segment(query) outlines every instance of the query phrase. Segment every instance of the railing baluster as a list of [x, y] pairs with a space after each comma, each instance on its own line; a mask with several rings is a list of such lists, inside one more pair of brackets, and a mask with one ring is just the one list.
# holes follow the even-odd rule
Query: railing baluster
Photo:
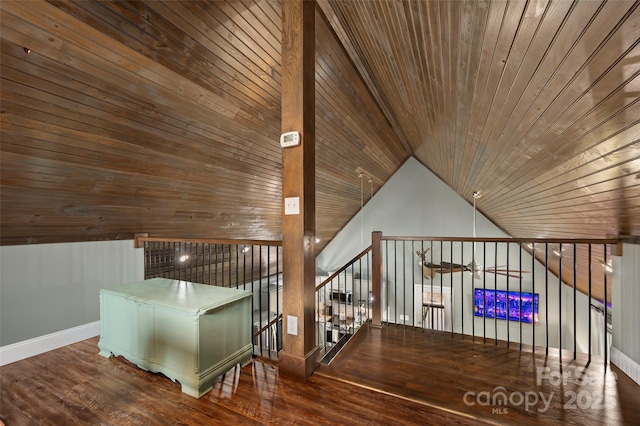
[[[415, 287], [416, 283], [415, 276], [415, 268], [411, 268], [411, 279], [412, 287], [411, 285], [412, 293], [412, 305], [410, 305], [414, 307], [416, 306], [415, 293]], [[415, 317], [415, 308], [414, 310], [414, 315], [412, 315], [413, 319], [412, 326], [416, 327], [417, 323], [417, 319]], [[415, 246], [412, 246], [412, 252], [414, 247]]]
[[[266, 302], [267, 308], [266, 310], [267, 314], [267, 324], [269, 324], [271, 320], [271, 301], [270, 292], [271, 278], [270, 269], [267, 265], [266, 278], [266, 294], [267, 298]], [[267, 327], [266, 334], [267, 340], [266, 345], [268, 354], [273, 349], [271, 344], [272, 342], [271, 327]], [[270, 260], [270, 246], [267, 246], [267, 259]], [[269, 262], [266, 264], [269, 265]]]
[[[453, 280], [453, 274], [450, 274], [450, 306], [451, 328], [451, 336], [453, 339], [454, 335], [453, 304], [454, 289]], [[453, 259], [453, 250], [454, 242], [450, 240], [450, 259]]]
[[563, 285], [562, 276], [562, 243], [559, 243], [559, 263], [558, 286], [558, 308], [559, 314], [558, 318], [559, 342], [558, 347], [560, 351], [560, 357], [562, 357], [563, 342], [562, 339], [562, 323], [563, 325], [562, 316], [562, 283]]
[[592, 318], [591, 319], [592, 313], [591, 305], [592, 295], [592, 245], [588, 243], [588, 299], [589, 303], [588, 320], [588, 359], [589, 363], [591, 362], [592, 352], [591, 348], [592, 344], [592, 328], [591, 324]]
[[[483, 277], [483, 343], [486, 344], [486, 315], [487, 311], [486, 302], [486, 242], [483, 242], [483, 273], [482, 271]], [[473, 275], [475, 271], [472, 274], [472, 279], [474, 278]], [[475, 317], [473, 321], [475, 322]], [[472, 291], [474, 291], [473, 289], [472, 287]], [[475, 293], [474, 296], [475, 298]]]
[[[461, 280], [460, 289], [460, 293], [462, 297], [460, 297], [461, 309], [461, 339], [464, 340], [464, 275], [463, 275]], [[461, 264], [464, 264], [464, 242], [462, 241], [460, 242], [461, 254]]]
[[150, 249], [149, 247], [150, 243], [146, 241], [143, 242], [144, 256], [144, 265], [145, 263], [144, 275], [145, 279], [151, 278], [149, 276], [150, 266], [149, 257]]
[[176, 279], [177, 275], [177, 271], [178, 265], [177, 266], [176, 247], [176, 242], [172, 242], [171, 245], [171, 250], [170, 255], [172, 258], [171, 264], [173, 269], [172, 278]]
[[546, 264], [545, 273], [545, 324], [546, 352], [547, 356], [549, 352], [549, 315], [548, 302], [549, 298], [548, 283], [549, 274], [548, 267], [549, 263], [548, 262], [548, 243], [545, 243], [545, 266]]
[[203, 242], [202, 247], [202, 280], [203, 284], [210, 284], [210, 276], [209, 272], [210, 262], [210, 257], [209, 244]]
[[[523, 326], [522, 313], [522, 306], [523, 302], [522, 297], [522, 249], [521, 245], [518, 245], [519, 260], [519, 264], [518, 264], [520, 272], [519, 273], [519, 322], [518, 320], [519, 326], [519, 350], [522, 351], [522, 344], [523, 346], [522, 337]], [[532, 296], [533, 298], [533, 293]]]
[[163, 243], [156, 242], [153, 246], [154, 253], [156, 253], [158, 257], [159, 261], [154, 267], [153, 272], [149, 275], [157, 277], [162, 277], [169, 276], [170, 278], [174, 278], [170, 275], [171, 270], [170, 247], [169, 243], [161, 242]]
[[[604, 345], [603, 352], [604, 358], [605, 372], [608, 365], [608, 340], [607, 317], [607, 309], [608, 305], [607, 298], [607, 288], [608, 284], [606, 267], [603, 268], [604, 278], [603, 276], [604, 284], [604, 298], [603, 302], [604, 306], [603, 324], [604, 330], [604, 341], [603, 345]], [[607, 257], [607, 244], [603, 244], [604, 261], [604, 265], [607, 265], [608, 260]]]
[[176, 272], [175, 271], [174, 278], [178, 280], [182, 279], [181, 278], [181, 274], [180, 259], [181, 242], [179, 242], [177, 247], [177, 251], [174, 251], [174, 264]]
[[397, 298], [398, 300], [397, 293], [397, 283], [398, 279], [397, 274], [397, 241], [394, 240], [394, 323], [396, 327], [398, 323], [397, 318]]
[[[389, 294], [391, 290], [389, 283], [389, 256], [388, 252], [389, 248], [388, 245], [388, 241], [384, 241], [385, 253], [385, 263], [384, 267], [385, 273], [385, 283], [386, 281], [385, 290], [385, 296], [384, 300], [385, 300], [386, 307], [381, 303], [381, 308], [384, 313], [385, 307], [386, 309], [386, 319], [387, 323], [390, 321], [389, 314], [390, 313], [388, 307], [390, 306], [389, 301]], [[382, 299], [382, 293], [380, 297]], [[382, 319], [382, 312], [381, 317]]]
[[218, 243], [214, 244], [214, 259], [213, 263], [214, 267], [214, 271], [213, 275], [214, 279], [214, 285], [219, 285], [218, 282]]
[[189, 277], [189, 281], [197, 283], [201, 281], [198, 281], [198, 248], [199, 244], [195, 243], [196, 246], [194, 258], [196, 263], [195, 266], [190, 266], [189, 268], [189, 272], [191, 273], [195, 272], [197, 274], [196, 275], [195, 279]]
[[[472, 243], [472, 251], [471, 260], [472, 258], [471, 266], [472, 270], [475, 268], [475, 240]], [[471, 315], [472, 337], [472, 342], [475, 342], [475, 315]], [[471, 281], [471, 292], [473, 295], [474, 289], [474, 281], [473, 272], [472, 272], [470, 281]], [[464, 283], [464, 278], [466, 274], [464, 272], [464, 266], [465, 264], [463, 260], [461, 260], [461, 265], [463, 270], [462, 275], [462, 280]]]
[[[576, 360], [577, 358], [577, 301], [577, 271], [576, 267], [577, 263], [577, 252], [576, 245], [574, 242], [573, 247], [573, 331], [574, 335], [573, 342], [573, 359]], [[589, 300], [588, 302], [590, 307], [591, 300]]]
[[158, 271], [158, 266], [156, 261], [155, 263], [155, 258], [157, 254], [157, 245], [156, 243], [153, 243], [149, 244], [149, 252], [147, 256], [148, 260], [149, 268], [148, 274], [149, 278], [152, 278], [157, 277]]
[[189, 265], [190, 265], [191, 261], [191, 243], [189, 242], [185, 242], [184, 245], [184, 249], [183, 254], [188, 257], [183, 258], [186, 259], [182, 262], [183, 276], [183, 281], [191, 281], [191, 269]]
[[509, 320], [510, 312], [509, 299], [509, 295], [510, 287], [509, 289], [510, 275], [510, 249], [509, 251], [510, 246], [508, 242], [506, 244], [506, 270], [507, 268], [506, 277], [507, 299], [507, 310], [506, 317], [507, 321], [506, 325], [507, 339], [507, 347], [510, 348], [510, 325]]
[[235, 244], [235, 276], [234, 274], [235, 280], [235, 288], [239, 288], [239, 278], [238, 280], [239, 274], [239, 264], [240, 260], [239, 255], [239, 248], [240, 248], [239, 244]]
[[[156, 242], [150, 242], [145, 241], [144, 245], [145, 249], [145, 259], [148, 257], [149, 261], [149, 269], [145, 269], [144, 274], [145, 278], [154, 278], [160, 276], [161, 268], [166, 268], [167, 262], [163, 258], [165, 251], [159, 249], [160, 243]], [[152, 256], [158, 256], [158, 262], [154, 264], [151, 261]], [[146, 254], [147, 248], [149, 252], [148, 256]], [[164, 242], [162, 244], [164, 247]]]
[[205, 284], [206, 284], [205, 266], [206, 260], [206, 254], [205, 243], [200, 243], [199, 246], [200, 246], [201, 260], [201, 267], [200, 274], [201, 278], [199, 282]]
[[[498, 274], [494, 274], [494, 295], [493, 299], [494, 307], [493, 305], [494, 313], [493, 315], [494, 319], [494, 338], [495, 342], [494, 345], [497, 346], [498, 342], [497, 313], [497, 282]], [[495, 242], [494, 265], [498, 265], [498, 242]], [[486, 294], [485, 297], [486, 299]]]
[[145, 253], [145, 257], [144, 255], [145, 263], [145, 278], [147, 279], [152, 278], [152, 272], [151, 255], [152, 251], [153, 243], [144, 241]]
[[[433, 278], [430, 282], [431, 294], [431, 298], [429, 301], [431, 304], [429, 311], [431, 315], [431, 334], [434, 330], [435, 320], [435, 310], [433, 307], [434, 287]], [[441, 263], [441, 271], [439, 281], [440, 283], [441, 295], [442, 297], [442, 285], [443, 281], [442, 266], [442, 260]], [[441, 239], [440, 243], [440, 247], [441, 259], [444, 252], [443, 242]]]
[[[263, 272], [262, 268], [263, 262], [262, 263], [263, 256], [263, 247], [261, 244], [259, 247], [259, 261], [258, 270], [259, 280], [258, 291], [260, 323], [260, 327], [262, 328], [262, 304]], [[262, 337], [262, 333], [260, 333], [260, 347], [264, 349], [265, 343]], [[267, 312], [266, 322], [269, 323], [269, 313]], [[224, 276], [224, 268], [222, 272]], [[224, 258], [223, 260], [223, 266], [224, 264]]]
[[369, 278], [367, 281], [367, 291], [366, 295], [367, 299], [367, 318], [369, 325], [373, 316], [371, 312], [373, 300], [372, 301], [373, 296], [372, 281], [373, 277], [371, 272], [373, 267], [372, 260], [372, 255], [370, 258], [369, 252], [367, 252], [366, 259], [367, 270], [369, 271]]
[[225, 267], [226, 257], [227, 259], [226, 253], [225, 244], [221, 244], [221, 254], [222, 258], [221, 263], [221, 283], [222, 287], [228, 287], [225, 283], [225, 279], [226, 275], [225, 271]]
[[[278, 316], [282, 313], [282, 308], [280, 305], [280, 292], [282, 291], [279, 280], [276, 283], [276, 330], [277, 334], [275, 340], [277, 345], [276, 347], [276, 351], [279, 351], [281, 348], [280, 342], [282, 338], [282, 331], [281, 320]], [[280, 277], [280, 248], [282, 247], [276, 247], [276, 276]], [[315, 331], [317, 332], [317, 328]]]
[[178, 252], [176, 253], [177, 259], [176, 263], [177, 263], [178, 276], [178, 280], [182, 280], [183, 278], [182, 274], [183, 272], [183, 264], [182, 259], [183, 247], [183, 243], [181, 242], [179, 243], [178, 244]]
[[[258, 318], [256, 318], [256, 311], [253, 305], [253, 301], [255, 297], [255, 272], [254, 261], [255, 255], [254, 251], [254, 247], [252, 244], [251, 249], [251, 259], [250, 280], [251, 284], [252, 304], [251, 313], [252, 311], [252, 320], [251, 318], [252, 330], [253, 330], [257, 321], [258, 325], [258, 331], [262, 328], [262, 324], [261, 313], [260, 309], [257, 310], [258, 314]], [[258, 343], [261, 348], [261, 333], [259, 333], [258, 336], [253, 335], [251, 343], [255, 345], [254, 341]], [[214, 265], [214, 270], [216, 267], [217, 261]], [[214, 258], [217, 256], [214, 252]], [[258, 300], [258, 304], [260, 303]]]
[[184, 281], [192, 281], [191, 273], [191, 269], [190, 265], [191, 261], [191, 243], [189, 242], [185, 242], [185, 252], [187, 257], [186, 257], [184, 262], [182, 262], [183, 264], [184, 276]]
[[233, 287], [232, 280], [232, 253], [231, 244], [229, 244], [228, 247], [228, 285], [227, 287], [231, 288]]
[[[532, 261], [531, 265], [532, 283], [532, 298], [533, 298], [532, 302], [533, 306], [532, 315], [532, 319], [531, 323], [532, 327], [532, 351], [535, 355], [536, 348], [535, 341], [536, 329], [535, 329], [537, 321], [536, 315], [537, 309], [535, 308], [539, 306], [536, 305], [535, 293], [536, 295], [535, 288], [535, 263], [536, 259], [535, 254], [535, 241], [531, 245], [531, 255]], [[546, 293], [545, 296], [546, 299]]]
[[[406, 317], [407, 319], [406, 310], [406, 286], [403, 285], [402, 299], [403, 301], [403, 325], [406, 329]], [[406, 265], [406, 243], [403, 239], [402, 244], [402, 265]], [[406, 284], [406, 268], [402, 267], [402, 282]]]

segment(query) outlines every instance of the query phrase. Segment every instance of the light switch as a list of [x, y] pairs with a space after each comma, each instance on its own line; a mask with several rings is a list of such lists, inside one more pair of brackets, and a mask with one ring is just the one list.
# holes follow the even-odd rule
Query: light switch
[[298, 332], [298, 318], [295, 316], [288, 315], [287, 318], [287, 333], [290, 335], [298, 335], [297, 330]]
[[286, 198], [285, 199], [285, 215], [296, 215], [300, 213], [299, 201], [299, 197], [288, 197]]

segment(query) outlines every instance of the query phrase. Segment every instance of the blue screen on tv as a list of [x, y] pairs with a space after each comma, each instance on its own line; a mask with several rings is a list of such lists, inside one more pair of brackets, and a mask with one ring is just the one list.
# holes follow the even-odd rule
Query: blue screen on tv
[[[521, 321], [527, 323], [538, 323], [539, 319], [538, 315], [539, 295], [526, 292], [499, 290], [476, 288], [474, 291], [474, 315], [479, 317], [494, 318], [513, 321]], [[520, 308], [520, 302], [522, 302], [522, 306]]]

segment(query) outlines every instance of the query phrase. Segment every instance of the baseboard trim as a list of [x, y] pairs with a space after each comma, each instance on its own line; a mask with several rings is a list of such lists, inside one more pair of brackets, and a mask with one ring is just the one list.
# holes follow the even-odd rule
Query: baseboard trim
[[628, 356], [613, 346], [611, 346], [610, 350], [611, 362], [616, 365], [619, 369], [627, 375], [633, 380], [640, 385], [640, 365]]
[[0, 366], [6, 365], [21, 360], [68, 345], [93, 337], [100, 335], [100, 320], [94, 322], [79, 326], [31, 339], [0, 347]]

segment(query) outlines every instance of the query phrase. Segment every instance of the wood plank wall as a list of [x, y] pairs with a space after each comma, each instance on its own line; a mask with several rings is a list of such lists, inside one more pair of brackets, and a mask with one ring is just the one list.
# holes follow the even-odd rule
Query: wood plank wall
[[[2, 244], [14, 244], [128, 238], [141, 231], [153, 236], [281, 239], [281, 150], [279, 146], [281, 69], [280, 60], [280, 2], [91, 2], [66, 0], [46, 2], [2, 2]], [[410, 155], [400, 143], [323, 16], [318, 9], [317, 121], [318, 233], [324, 245], [360, 208], [360, 183], [355, 169], [370, 170], [376, 174], [375, 191]]]

